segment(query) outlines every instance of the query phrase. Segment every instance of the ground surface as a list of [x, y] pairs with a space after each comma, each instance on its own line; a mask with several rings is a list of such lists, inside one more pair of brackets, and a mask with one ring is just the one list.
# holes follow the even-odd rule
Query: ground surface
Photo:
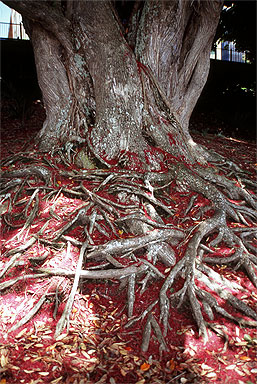
[[[65, 265], [66, 269], [71, 271], [75, 270], [78, 258], [78, 248], [70, 242], [68, 247], [49, 250], [46, 244], [35, 242], [12, 266], [0, 281], [1, 296], [0, 305], [0, 384], [9, 383], [106, 383], [115, 384], [124, 383], [216, 383], [229, 384], [256, 383], [257, 367], [257, 337], [256, 330], [251, 328], [241, 328], [233, 323], [215, 316], [214, 323], [229, 336], [226, 339], [209, 330], [209, 339], [205, 346], [198, 334], [197, 328], [188, 308], [174, 309], [168, 333], [168, 350], [160, 355], [157, 340], [153, 336], [147, 353], [142, 353], [140, 349], [141, 340], [140, 335], [143, 322], [139, 322], [126, 329], [127, 316], [124, 310], [127, 294], [115, 280], [106, 282], [87, 280], [80, 284], [73, 305], [68, 334], [65, 329], [58, 338], [54, 338], [56, 324], [60, 318], [72, 285], [72, 280], [63, 276], [55, 276], [50, 279], [23, 279], [6, 287], [5, 283], [15, 278], [33, 273], [36, 258], [42, 257], [43, 263], [40, 267], [56, 267]], [[13, 248], [26, 243], [32, 232], [37, 233], [52, 215], [48, 228], [49, 232], [59, 229], [58, 217], [64, 220], [82, 204], [80, 199], [70, 198], [60, 192], [53, 201], [49, 198], [50, 204], [39, 195], [41, 217], [29, 230], [23, 227], [24, 222], [15, 221], [17, 227], [9, 226], [3, 222], [1, 229], [2, 247], [1, 270], [7, 265], [6, 252]], [[28, 152], [26, 156], [38, 161], [43, 161], [31, 139], [42, 123], [44, 115], [40, 105], [34, 106], [28, 119], [21, 124], [21, 119], [10, 118], [10, 108], [5, 104], [2, 117], [1, 155], [2, 159], [20, 152]], [[194, 134], [195, 141], [228, 157], [248, 172], [253, 172], [256, 166], [255, 144], [222, 136]], [[225, 266], [213, 266], [215, 270], [228, 279], [239, 283], [246, 289], [240, 299], [245, 300], [253, 309], [257, 310], [257, 291], [241, 271], [235, 273]], [[139, 315], [152, 301], [159, 292], [158, 283], [144, 293], [136, 296], [135, 315]], [[74, 180], [60, 175], [60, 171], [67, 171], [67, 167], [57, 162], [47, 154], [43, 158], [57, 166], [55, 183], [56, 187], [72, 188]], [[44, 294], [48, 295], [37, 312], [31, 320], [11, 333], [10, 329], [27, 315]], [[178, 215], [187, 202], [179, 194], [173, 193]], [[83, 234], [81, 229], [75, 228], [71, 235], [82, 241]], [[100, 242], [105, 235], [96, 231], [92, 235], [94, 242]], [[216, 255], [229, 254], [230, 249], [219, 247]], [[95, 186], [95, 180], [88, 180], [83, 184], [89, 189]], [[195, 203], [195, 211], [205, 203], [199, 199]], [[10, 171], [13, 167], [6, 162], [3, 167], [3, 171]], [[17, 214], [22, 208], [22, 197], [17, 207]], [[5, 214], [7, 207], [2, 203], [1, 214]], [[58, 292], [59, 306], [56, 306], [55, 293]], [[31, 180], [31, 188], [40, 186], [39, 182], [35, 186]], [[164, 274], [169, 272], [169, 268], [162, 270]], [[117, 234], [122, 238], [123, 234], [122, 230]]]

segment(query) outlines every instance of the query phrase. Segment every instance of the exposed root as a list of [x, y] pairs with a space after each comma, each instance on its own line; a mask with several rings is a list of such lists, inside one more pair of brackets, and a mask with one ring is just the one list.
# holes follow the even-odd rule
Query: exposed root
[[[133, 324], [144, 322], [141, 350], [146, 353], [153, 333], [160, 344], [160, 352], [169, 349], [165, 342], [173, 307], [189, 305], [203, 339], [207, 339], [207, 327], [213, 329], [216, 313], [243, 326], [257, 326], [257, 313], [251, 306], [240, 299], [240, 293], [246, 290], [238, 283], [223, 276], [222, 272], [216, 270], [218, 265], [227, 266], [231, 272], [240, 270], [245, 272], [255, 287], [257, 287], [256, 226], [256, 196], [246, 188], [255, 185], [248, 176], [244, 178], [240, 175], [242, 183], [238, 182], [238, 170], [232, 166], [234, 180], [217, 173], [214, 168], [198, 167], [193, 169], [181, 163], [171, 163], [167, 173], [147, 173], [141, 174], [129, 171], [95, 170], [56, 173], [58, 166], [50, 161], [42, 163], [34, 157], [32, 166], [4, 173], [0, 194], [2, 203], [3, 231], [5, 237], [0, 289], [4, 291], [23, 282], [44, 279], [50, 283], [53, 276], [61, 276], [65, 279], [73, 279], [73, 283], [63, 312], [57, 324], [55, 336], [59, 336], [65, 327], [69, 328], [69, 320], [75, 296], [80, 282], [81, 290], [86, 279], [98, 281], [120, 281], [120, 287], [127, 289], [127, 328]], [[160, 286], [159, 298], [143, 305], [141, 315], [134, 317], [139, 296], [156, 283]], [[70, 260], [71, 244], [77, 251], [76, 267], [67, 266], [60, 260], [53, 267], [56, 250], [66, 250], [66, 259]], [[45, 293], [27, 315], [13, 326], [12, 331], [28, 322], [40, 309], [51, 294]], [[27, 155], [21, 154], [5, 160], [5, 166], [23, 162]], [[44, 246], [44, 254], [33, 256], [30, 252], [36, 246]], [[24, 265], [24, 270], [20, 269], [20, 276], [12, 278], [14, 271]], [[180, 202], [183, 198], [186, 203], [181, 210]], [[225, 247], [227, 253], [218, 252]], [[182, 281], [178, 290], [175, 284]], [[10, 231], [12, 237], [5, 236]], [[155, 317], [159, 311], [159, 320]]]
[[20, 327], [24, 325], [33, 318], [36, 313], [38, 312], [45, 302], [47, 297], [46, 295], [43, 295], [35, 305], [27, 314], [26, 316], [25, 316], [11, 328], [9, 332], [13, 332], [14, 331]]
[[88, 243], [87, 240], [82, 246], [80, 252], [79, 260], [78, 261], [73, 284], [67, 303], [59, 321], [58, 322], [56, 328], [55, 337], [57, 338], [61, 333], [65, 327], [66, 326], [67, 326], [67, 330], [69, 330], [69, 319], [73, 304], [78, 285], [80, 276], [81, 274], [82, 265], [84, 258], [84, 253]]
[[[133, 265], [122, 269], [115, 269], [101, 270], [103, 269], [95, 270], [81, 270], [79, 277], [81, 278], [94, 280], [97, 279], [121, 279], [125, 277], [129, 276], [135, 273], [140, 273], [144, 272], [147, 268], [143, 266], [138, 267]], [[44, 274], [44, 275], [61, 276], [74, 277], [75, 272], [64, 269], [45, 269], [41, 268], [36, 270]]]

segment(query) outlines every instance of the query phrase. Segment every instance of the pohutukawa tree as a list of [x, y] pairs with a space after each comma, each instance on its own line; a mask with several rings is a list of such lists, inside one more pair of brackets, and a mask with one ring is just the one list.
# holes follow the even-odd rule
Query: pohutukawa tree
[[[85, 227], [85, 241], [76, 243], [81, 250], [73, 288], [77, 286], [79, 278], [120, 279], [128, 291], [128, 315], [132, 322], [146, 318], [142, 349], [147, 350], [152, 328], [156, 334], [162, 348], [166, 348], [162, 334], [166, 334], [173, 305], [189, 302], [201, 334], [206, 335], [207, 318], [214, 319], [213, 311], [240, 323], [256, 325], [249, 317], [257, 320], [257, 313], [233, 294], [240, 286], [221, 277], [211, 265], [222, 264], [245, 271], [256, 287], [257, 281], [253, 239], [256, 228], [256, 196], [250, 191], [256, 185], [235, 164], [195, 143], [188, 130], [190, 116], [205, 84], [209, 72], [210, 53], [222, 6], [222, 1], [209, 0], [137, 1], [25, 1], [6, 1], [7, 5], [21, 13], [33, 46], [38, 77], [46, 113], [46, 120], [37, 137], [40, 150], [57, 154], [67, 163], [79, 159], [83, 172], [66, 173], [77, 185], [74, 190], [62, 188], [62, 193], [92, 202], [72, 215], [70, 222], [60, 227], [48, 244], [67, 241], [67, 234], [77, 226]], [[159, 297], [137, 318], [133, 318], [136, 287], [142, 285], [144, 291], [156, 281], [162, 280]], [[6, 174], [6, 178], [18, 178], [15, 187], [20, 186], [24, 178], [39, 177], [51, 187], [51, 172], [49, 167], [39, 165], [20, 169]], [[207, 204], [198, 217], [192, 217], [192, 207], [199, 197]], [[216, 300], [215, 296], [227, 302], [244, 315], [240, 316], [233, 315]], [[106, 238], [102, 245], [94, 245], [91, 236], [95, 228]], [[177, 193], [188, 203], [182, 213], [171, 197]], [[218, 256], [214, 249], [227, 243], [231, 250], [229, 256]], [[83, 183], [87, 179], [92, 180], [93, 175], [98, 185], [94, 190], [87, 189]], [[88, 261], [99, 264], [99, 269], [91, 270], [83, 260], [86, 253]], [[171, 293], [170, 289], [179, 278], [183, 280], [182, 288]], [[73, 289], [66, 310], [63, 319], [67, 320], [74, 295]], [[62, 275], [62, 271], [41, 269], [40, 273]], [[128, 234], [127, 238], [117, 239], [120, 227]], [[8, 190], [15, 185], [6, 181], [2, 190]], [[36, 190], [28, 204], [42, 192], [42, 188]], [[98, 193], [103, 190], [111, 196], [109, 200]], [[243, 227], [231, 226], [232, 222], [241, 223]], [[159, 308], [159, 318], [151, 313]], [[164, 273], [161, 265], [168, 267], [169, 271]], [[63, 328], [63, 321], [57, 330], [57, 335]], [[42, 229], [37, 239], [44, 238]], [[31, 215], [24, 225], [31, 224]], [[108, 236], [107, 226], [113, 234]], [[193, 225], [184, 225], [186, 220]], [[88, 166], [95, 169], [85, 171]], [[195, 226], [193, 219], [199, 219]]]

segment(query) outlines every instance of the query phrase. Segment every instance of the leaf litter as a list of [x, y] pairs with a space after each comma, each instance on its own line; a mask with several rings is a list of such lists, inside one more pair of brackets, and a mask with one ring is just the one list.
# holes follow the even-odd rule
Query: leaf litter
[[[143, 319], [126, 329], [128, 318], [124, 313], [125, 293], [114, 283], [93, 283], [88, 280], [85, 289], [78, 285], [69, 321], [69, 331], [65, 330], [56, 339], [54, 336], [56, 325], [62, 315], [71, 285], [69, 280], [60, 276], [51, 277], [51, 284], [30, 277], [31, 265], [27, 262], [41, 263], [41, 256], [45, 269], [65, 264], [66, 270], [73, 270], [77, 263], [76, 252], [76, 244], [72, 242], [72, 232], [69, 232], [70, 240], [69, 249], [51, 249], [53, 258], [46, 254], [46, 245], [36, 242], [9, 266], [8, 278], [17, 278], [14, 267], [19, 268], [24, 278], [15, 286], [11, 285], [6, 294], [0, 298], [0, 384], [31, 383], [95, 383], [134, 383], [138, 384], [153, 383], [254, 383], [257, 371], [257, 334], [254, 328], [241, 328], [217, 316], [213, 330], [209, 331], [209, 341], [204, 345], [203, 341], [197, 337], [197, 329], [190, 314], [183, 308], [174, 311], [168, 332], [168, 350], [160, 353], [157, 335], [153, 334], [149, 349], [146, 354], [141, 351], [138, 335]], [[246, 170], [252, 171], [254, 145], [247, 143], [240, 143], [216, 136], [208, 135], [208, 141], [199, 134], [195, 140], [218, 151], [229, 151], [231, 158], [244, 164]], [[55, 196], [51, 209], [40, 200], [39, 190], [39, 209], [44, 210], [45, 219], [58, 225], [58, 219], [68, 217], [72, 211], [81, 209], [81, 200], [72, 198], [68, 201], [61, 193]], [[244, 300], [254, 308], [257, 304], [257, 293], [240, 272], [236, 274], [227, 267], [216, 265], [215, 269], [228, 279], [240, 282], [246, 289]], [[8, 241], [14, 237], [13, 241], [19, 246], [21, 238], [26, 241], [26, 227], [18, 238], [12, 229], [3, 236], [3, 248], [8, 251]], [[20, 133], [16, 138], [12, 150], [18, 153], [24, 146], [24, 139]], [[4, 157], [8, 156], [9, 138], [7, 132], [2, 140]], [[23, 324], [23, 320], [38, 302], [38, 307], [30, 321]], [[230, 255], [231, 249], [223, 248], [213, 250], [215, 255]], [[141, 298], [143, 306], [151, 302], [146, 291]], [[28, 218], [35, 205], [28, 200]], [[17, 321], [22, 325], [15, 330], [8, 333]], [[105, 234], [98, 232], [93, 241], [100, 239]], [[199, 201], [195, 206], [198, 210], [203, 202]], [[4, 204], [4, 211], [8, 210], [8, 204]], [[153, 286], [152, 299], [156, 293]], [[76, 239], [81, 238], [77, 230]], [[56, 182], [59, 187], [61, 183], [57, 178]], [[11, 169], [6, 165], [3, 170]], [[139, 314], [135, 308], [135, 317]], [[162, 272], [169, 273], [169, 268]], [[228, 337], [224, 339], [224, 331]], [[40, 300], [45, 293], [44, 300]], [[122, 237], [122, 231], [118, 234]]]

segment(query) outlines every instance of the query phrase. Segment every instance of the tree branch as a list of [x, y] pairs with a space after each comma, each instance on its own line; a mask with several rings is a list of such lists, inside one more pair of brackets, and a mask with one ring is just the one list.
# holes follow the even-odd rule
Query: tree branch
[[72, 44], [70, 38], [71, 22], [63, 15], [62, 15], [58, 8], [51, 7], [47, 2], [43, 1], [33, 1], [5, 0], [4, 3], [9, 7], [14, 9], [18, 12], [24, 17], [33, 22], [40, 23], [42, 27], [52, 34], [54, 34], [62, 45], [72, 53]]

